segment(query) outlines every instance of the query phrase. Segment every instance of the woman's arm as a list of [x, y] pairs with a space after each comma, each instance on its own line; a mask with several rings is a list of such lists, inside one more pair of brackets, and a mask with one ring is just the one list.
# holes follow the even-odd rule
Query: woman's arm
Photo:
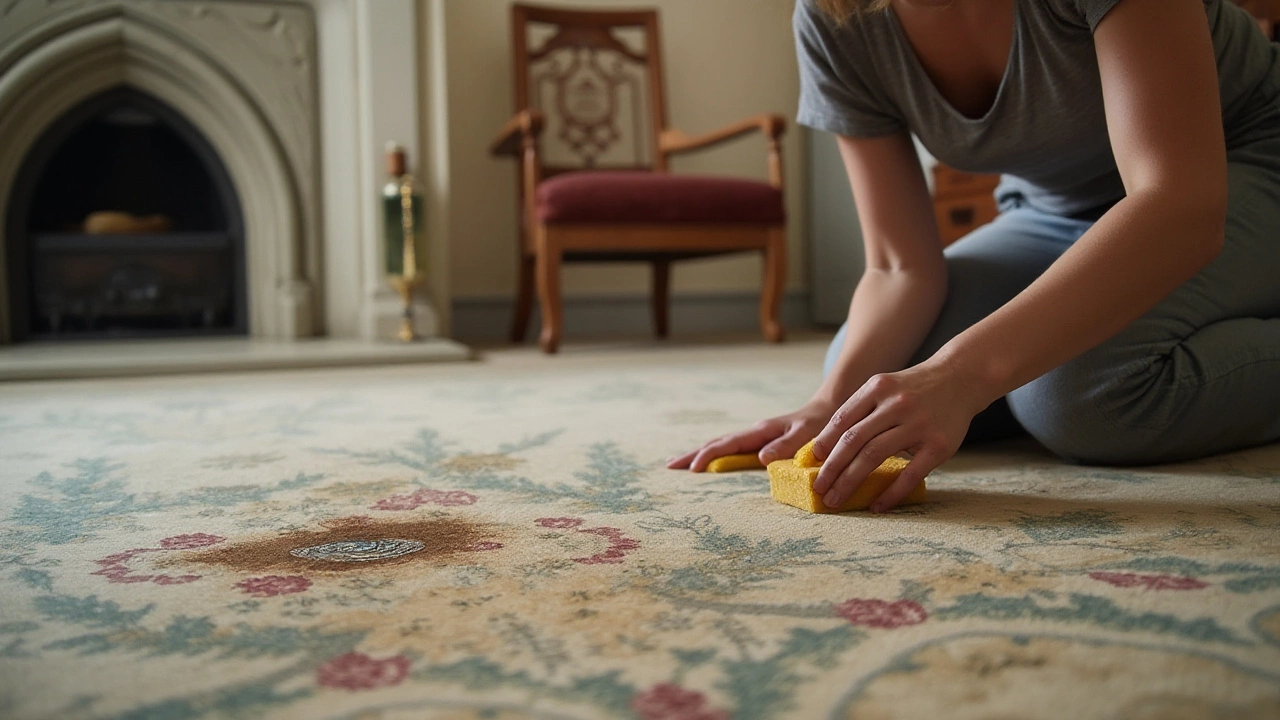
[[838, 142], [858, 210], [866, 257], [866, 270], [851, 301], [844, 347], [834, 368], [809, 403], [796, 412], [762, 421], [749, 430], [727, 435], [668, 462], [668, 467], [702, 471], [713, 458], [736, 453], [757, 452], [764, 463], [791, 455], [826, 426], [833, 412], [872, 375], [904, 368], [937, 318], [946, 294], [946, 271], [925, 181], [910, 137], [903, 133], [873, 138], [840, 138]]
[[817, 397], [840, 405], [872, 375], [904, 368], [938, 317], [947, 293], [947, 273], [930, 198], [916, 151], [909, 135], [904, 133], [865, 139], [839, 137], [838, 145], [850, 182], [862, 232], [866, 267], [851, 300], [846, 329], [846, 340], [837, 363], [820, 388]]
[[982, 381], [993, 400], [1108, 339], [1140, 317], [1215, 258], [1223, 245], [1227, 197], [1226, 155], [1214, 52], [1201, 0], [1124, 0], [1105, 16], [1094, 33], [1112, 148], [1127, 195], [1022, 295], [941, 351]]
[[887, 456], [904, 449], [915, 454], [912, 464], [876, 502], [877, 510], [894, 506], [928, 473], [954, 453], [973, 414], [996, 399], [1109, 338], [1138, 318], [1214, 259], [1222, 246], [1226, 209], [1226, 163], [1215, 57], [1202, 3], [1198, 0], [1122, 0], [1099, 24], [1094, 34], [1112, 147], [1127, 194], [1032, 285], [999, 310], [952, 340], [929, 360], [907, 372], [873, 378], [850, 399], [819, 436], [814, 454], [827, 460], [814, 487], [836, 506]]

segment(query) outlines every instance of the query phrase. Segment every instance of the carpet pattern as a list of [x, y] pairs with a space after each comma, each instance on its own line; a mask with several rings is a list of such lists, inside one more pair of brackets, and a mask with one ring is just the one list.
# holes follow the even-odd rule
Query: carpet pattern
[[520, 353], [469, 365], [0, 386], [0, 718], [111, 718], [619, 718], [705, 720], [784, 718], [1280, 718], [1280, 446], [1160, 468], [1111, 469], [1067, 466], [1025, 441], [963, 453], [930, 477], [930, 502], [885, 515], [814, 516], [770, 501], [763, 472], [697, 476], [664, 470], [663, 459], [706, 439], [790, 408], [810, 392], [823, 350], [817, 342], [789, 346], [616, 351], [548, 359]]

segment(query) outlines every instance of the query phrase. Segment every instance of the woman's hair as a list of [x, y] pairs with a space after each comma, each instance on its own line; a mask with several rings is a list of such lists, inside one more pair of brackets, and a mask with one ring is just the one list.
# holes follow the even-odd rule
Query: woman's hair
[[815, 5], [821, 10], [838, 23], [842, 23], [859, 14], [883, 10], [890, 4], [890, 0], [814, 0]]

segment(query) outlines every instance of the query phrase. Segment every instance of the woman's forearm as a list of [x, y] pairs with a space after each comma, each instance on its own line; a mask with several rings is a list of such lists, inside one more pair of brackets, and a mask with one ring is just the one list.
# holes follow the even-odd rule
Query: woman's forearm
[[814, 398], [839, 405], [873, 375], [902, 369], [916, 352], [936, 320], [946, 298], [946, 270], [939, 256], [937, 264], [913, 268], [870, 268], [865, 272], [854, 293], [847, 322], [845, 343], [837, 361]]
[[1102, 218], [1033, 284], [996, 312], [950, 341], [932, 358], [955, 368], [962, 383], [976, 391], [975, 405], [981, 407], [1105, 341], [1136, 320], [1211, 261], [1221, 248], [1225, 215], [1225, 197], [1150, 193], [1126, 197]]
[[869, 138], [839, 137], [837, 142], [855, 200], [864, 243], [866, 269], [850, 303], [844, 347], [814, 398], [817, 403], [840, 405], [874, 374], [902, 370], [916, 352], [939, 315], [947, 294], [947, 275], [927, 187], [914, 144], [906, 131], [889, 135]]

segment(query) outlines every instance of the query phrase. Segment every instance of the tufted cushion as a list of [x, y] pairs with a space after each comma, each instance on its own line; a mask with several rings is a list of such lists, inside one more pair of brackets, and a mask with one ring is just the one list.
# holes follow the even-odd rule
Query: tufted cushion
[[536, 191], [537, 216], [544, 223], [728, 223], [781, 224], [785, 219], [782, 192], [767, 183], [733, 178], [630, 171], [582, 171], [559, 175], [541, 183]]

